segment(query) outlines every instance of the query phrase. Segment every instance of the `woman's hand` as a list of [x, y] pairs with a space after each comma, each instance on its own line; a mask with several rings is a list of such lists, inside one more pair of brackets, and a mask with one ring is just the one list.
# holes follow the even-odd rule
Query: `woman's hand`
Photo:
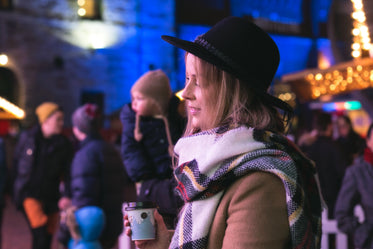
[[[135, 245], [140, 249], [166, 249], [169, 247], [170, 243], [173, 233], [173, 231], [169, 231], [166, 226], [161, 215], [156, 211], [154, 212], [154, 216], [156, 223], [157, 226], [156, 231], [156, 239], [152, 240], [147, 240], [135, 241]], [[128, 217], [127, 213], [124, 217], [124, 226], [127, 227], [125, 232], [127, 236], [131, 236], [130, 222], [128, 221]]]

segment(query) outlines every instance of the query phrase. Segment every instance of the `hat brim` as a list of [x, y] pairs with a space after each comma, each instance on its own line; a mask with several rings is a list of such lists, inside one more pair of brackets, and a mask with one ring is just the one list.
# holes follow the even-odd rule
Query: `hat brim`
[[[238, 71], [228, 65], [225, 61], [218, 57], [214, 55], [209, 51], [200, 45], [196, 43], [170, 36], [162, 35], [161, 38], [172, 45], [179, 48], [184, 50], [204, 60], [227, 72], [237, 76], [239, 73]], [[266, 92], [260, 91], [255, 91], [259, 94], [262, 95], [264, 100], [287, 112], [293, 112], [292, 107], [285, 102], [271, 95]], [[248, 81], [252, 79], [247, 79], [242, 77], [239, 77], [241, 80]]]

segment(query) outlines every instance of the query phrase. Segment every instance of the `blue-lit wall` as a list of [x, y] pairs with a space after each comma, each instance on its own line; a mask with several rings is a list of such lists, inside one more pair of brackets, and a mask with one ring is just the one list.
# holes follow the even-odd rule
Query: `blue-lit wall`
[[[202, 25], [175, 24], [175, 1], [171, 0], [144, 1], [126, 0], [132, 4], [126, 5], [126, 14], [113, 16], [106, 12], [107, 17], [115, 21], [126, 23], [122, 41], [110, 47], [95, 52], [104, 57], [107, 62], [104, 68], [109, 76], [108, 83], [98, 87], [104, 88], [110, 97], [105, 99], [107, 111], [112, 111], [130, 101], [130, 90], [133, 83], [144, 73], [150, 69], [162, 68], [170, 78], [172, 88], [175, 92], [183, 88], [185, 75], [184, 52], [159, 39], [162, 34], [173, 35], [191, 41], [198, 35], [207, 31], [211, 27]], [[279, 47], [281, 58], [280, 64], [275, 77], [279, 79], [284, 74], [302, 70], [310, 66], [310, 61], [318, 57], [314, 54], [320, 51], [331, 58], [330, 46], [327, 39], [315, 39], [276, 35], [271, 35]], [[298, 24], [303, 23], [302, 0], [278, 0], [251, 1], [231, 0], [231, 14], [237, 16], [251, 15], [255, 18], [263, 18], [282, 23]], [[332, 0], [316, 0], [311, 2], [311, 10], [313, 26], [318, 27], [319, 22], [326, 22], [328, 9]], [[106, 5], [113, 4], [109, 0]], [[106, 88], [110, 84], [110, 89]]]
[[241, 16], [246, 15], [251, 16], [254, 18], [265, 18], [276, 22], [291, 23], [301, 23], [303, 18], [301, 8], [302, 0], [286, 0], [280, 1], [272, 0], [250, 1], [235, 0], [231, 0], [231, 9], [232, 15], [237, 16]]
[[[1, 41], [9, 58], [9, 69], [14, 72], [19, 82], [19, 101], [16, 103], [26, 110], [28, 120], [34, 109], [41, 101], [54, 101], [63, 104], [68, 118], [82, 100], [82, 93], [99, 93], [104, 99], [103, 107], [106, 114], [113, 113], [130, 101], [130, 90], [133, 84], [142, 74], [151, 69], [163, 69], [170, 78], [172, 89], [176, 92], [184, 87], [184, 52], [175, 48], [160, 38], [164, 34], [171, 35], [192, 41], [198, 35], [207, 31], [211, 27], [199, 25], [175, 24], [175, 0], [102, 0], [102, 20], [81, 20], [76, 13], [77, 5], [75, 1], [65, 0], [35, 0], [26, 2], [14, 1], [13, 11], [1, 13], [0, 20], [5, 34]], [[284, 36], [271, 34], [273, 38], [280, 48], [281, 60], [276, 77], [279, 78], [284, 74], [302, 70], [309, 66], [320, 51], [332, 62], [329, 40]], [[251, 16], [282, 23], [299, 24], [303, 22], [303, 11], [302, 0], [274, 0], [252, 1], [230, 0], [230, 14], [237, 16]], [[311, 0], [312, 21], [316, 27], [320, 22], [325, 22], [331, 0]], [[221, 9], [225, 2], [209, 0], [210, 4], [220, 4], [217, 9]], [[103, 46], [95, 47], [96, 42], [101, 42]]]
[[284, 23], [302, 23], [304, 20], [303, 14], [303, 9], [309, 11], [312, 17], [312, 21], [316, 24], [322, 22], [326, 22], [328, 17], [329, 10], [332, 0], [314, 0], [310, 1], [310, 6], [301, 6], [306, 1], [300, 0], [284, 0], [280, 1], [276, 0], [247, 1], [237, 0], [231, 0], [231, 11], [232, 15], [237, 16], [242, 16], [244, 15], [251, 16], [254, 18], [263, 18], [268, 19], [272, 21]]
[[[286, 36], [270, 34], [278, 46], [281, 58], [279, 67], [275, 77], [278, 78], [285, 74], [303, 70], [311, 66], [316, 66], [318, 53], [321, 53], [329, 60], [330, 64], [334, 64], [334, 59], [331, 50], [330, 40], [323, 38], [312, 39], [304, 37]], [[278, 1], [274, 0], [252, 1], [231, 0], [231, 13], [235, 16], [251, 16], [255, 18], [262, 18], [281, 23], [298, 24], [303, 23], [302, 0], [288, 0]], [[316, 0], [311, 2], [311, 6], [310, 15], [312, 15], [311, 21], [314, 29], [318, 29], [319, 23], [327, 22], [327, 15], [331, 4], [331, 0]], [[180, 24], [178, 27], [178, 37], [182, 39], [193, 41], [196, 36], [205, 32], [211, 27], [209, 26]], [[185, 75], [184, 52], [178, 48], [177, 53], [177, 86], [182, 86], [184, 81]], [[315, 30], [316, 34], [319, 31]]]
[[[158, 69], [164, 70], [171, 80], [171, 86], [173, 90], [178, 90], [174, 79], [175, 75], [174, 68], [173, 48], [161, 39], [162, 34], [175, 35], [174, 1], [170, 0], [145, 0], [139, 1], [131, 0], [132, 8], [127, 10], [126, 14], [116, 16], [116, 20], [126, 24], [122, 31], [123, 32], [122, 39], [111, 46], [101, 49], [96, 50], [96, 53], [105, 58], [106, 63], [104, 68], [100, 69], [106, 71], [109, 78], [109, 82], [97, 87], [106, 92], [111, 92], [107, 95], [112, 97], [105, 99], [105, 103], [107, 112], [111, 112], [118, 109], [126, 103], [131, 102], [130, 90], [135, 81], [143, 74], [149, 70]], [[110, 88], [106, 87], [110, 84]]]

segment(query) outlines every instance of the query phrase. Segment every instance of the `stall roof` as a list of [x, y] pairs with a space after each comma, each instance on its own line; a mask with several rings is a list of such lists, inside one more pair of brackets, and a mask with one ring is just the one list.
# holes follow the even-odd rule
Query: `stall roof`
[[373, 58], [364, 58], [360, 59], [356, 59], [348, 62], [339, 63], [326, 69], [309, 69], [298, 72], [282, 75], [281, 82], [290, 84], [292, 90], [296, 95], [300, 102], [306, 102], [315, 100], [324, 95], [335, 95], [363, 89], [373, 87]]

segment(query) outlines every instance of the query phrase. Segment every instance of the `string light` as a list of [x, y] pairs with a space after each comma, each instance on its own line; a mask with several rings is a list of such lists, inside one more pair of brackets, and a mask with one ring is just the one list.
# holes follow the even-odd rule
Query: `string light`
[[360, 90], [369, 87], [373, 87], [373, 65], [369, 64], [364, 65], [358, 64], [354, 66], [350, 66], [336, 70], [333, 70], [331, 73], [329, 70], [322, 72], [313, 73], [309, 73], [304, 79], [309, 85], [311, 92], [311, 98], [315, 99], [323, 95], [328, 94], [333, 95], [348, 91]]
[[298, 95], [296, 96], [304, 101], [310, 101], [318, 98], [322, 96], [325, 97], [339, 94], [351, 91], [360, 90], [370, 87], [373, 87], [373, 62], [372, 58], [365, 58], [369, 51], [371, 52], [372, 45], [370, 41], [369, 29], [365, 22], [366, 18], [362, 0], [351, 0], [354, 10], [351, 15], [353, 19], [353, 27], [352, 31], [353, 37], [353, 42], [351, 45], [353, 59], [352, 61], [338, 64], [325, 69], [306, 70], [303, 72], [290, 74], [282, 76], [282, 81], [291, 83], [292, 89]]
[[9, 112], [15, 116], [16, 118], [21, 119], [25, 117], [25, 113], [24, 110], [21, 109], [4, 98], [0, 97], [0, 108], [1, 108]]
[[84, 0], [77, 0], [77, 4], [79, 7], [77, 12], [79, 16], [84, 17], [87, 13], [86, 7], [85, 4], [86, 6], [86, 1]]
[[362, 0], [351, 0], [354, 9], [351, 15], [353, 19], [353, 31], [352, 29], [353, 41], [352, 50], [351, 54], [353, 58], [359, 58], [363, 56], [363, 50], [368, 51], [369, 51], [371, 47], [369, 31], [368, 27], [366, 24], [366, 18], [364, 10], [364, 8]]

